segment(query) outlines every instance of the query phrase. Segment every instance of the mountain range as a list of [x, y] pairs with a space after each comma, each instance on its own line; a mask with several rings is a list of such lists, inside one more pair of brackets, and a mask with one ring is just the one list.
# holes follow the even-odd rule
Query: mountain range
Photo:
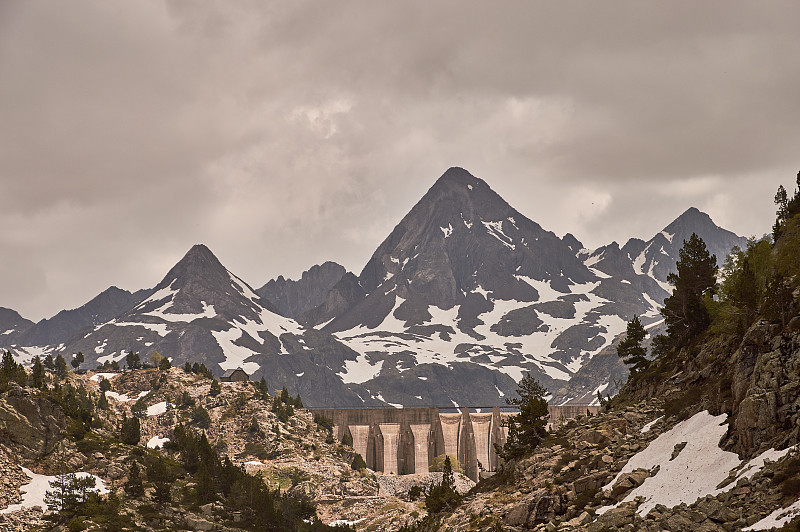
[[460, 168], [451, 168], [438, 180], [384, 240], [358, 275], [331, 261], [311, 268], [297, 281], [277, 277], [256, 290], [225, 268], [207, 247], [196, 244], [155, 287], [131, 293], [113, 286], [78, 309], [66, 310], [35, 324], [10, 309], [0, 308], [0, 343], [23, 361], [44, 353], [84, 354], [88, 366], [122, 358], [132, 349], [145, 360], [156, 350], [176, 363], [203, 362], [217, 375], [240, 366], [257, 380], [263, 375], [273, 389], [286, 386], [292, 394], [300, 393], [308, 406], [398, 405], [491, 406], [514, 394], [517, 381], [528, 371], [549, 389], [553, 403], [588, 402], [599, 392], [610, 393], [627, 374], [614, 351], [614, 343], [634, 314], [654, 333], [660, 326], [659, 308], [670, 289], [665, 279], [674, 269], [683, 241], [696, 232], [721, 262], [733, 246], [744, 247], [747, 240], [715, 225], [709, 216], [692, 207], [647, 241], [636, 239], [588, 250], [571, 233], [560, 238], [514, 209], [483, 181]]

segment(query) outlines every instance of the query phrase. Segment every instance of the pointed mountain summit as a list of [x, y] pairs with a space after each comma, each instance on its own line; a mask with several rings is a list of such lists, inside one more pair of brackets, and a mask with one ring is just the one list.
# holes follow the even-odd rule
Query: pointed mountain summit
[[431, 319], [430, 306], [447, 310], [460, 305], [459, 321], [464, 332], [470, 331], [476, 324], [478, 314], [490, 308], [487, 298], [535, 302], [540, 299], [541, 282], [548, 286], [544, 289], [568, 293], [570, 285], [589, 282], [595, 277], [576, 257], [567, 244], [515, 210], [483, 181], [461, 168], [451, 168], [442, 175], [378, 248], [359, 276], [359, 282], [369, 296], [348, 313], [332, 322], [328, 330], [343, 330], [359, 325], [375, 327], [390, 315], [409, 325], [421, 325]]
[[[575, 237], [562, 239], [516, 211], [484, 181], [459, 168], [451, 168], [440, 177], [376, 250], [357, 280], [366, 297], [361, 297], [351, 289], [353, 305], [338, 313], [320, 312], [315, 322], [362, 355], [338, 374], [347, 383], [358, 383], [391, 403], [414, 405], [430, 401], [440, 405], [479, 400], [488, 404], [502, 404], [504, 397], [514, 393], [516, 382], [527, 371], [550, 387], [568, 379], [571, 374], [624, 330], [626, 319], [653, 309], [634, 283], [625, 283], [586, 265], [578, 255], [582, 247]], [[619, 302], [607, 298], [610, 293], [623, 294]], [[334, 297], [341, 304], [346, 298]]]
[[730, 251], [735, 246], [745, 249], [748, 240], [716, 225], [709, 215], [692, 206], [647, 242], [637, 239], [630, 239], [621, 250], [633, 264], [634, 270], [638, 273], [649, 276], [659, 282], [666, 291], [671, 292], [671, 288], [666, 283], [668, 274], [675, 271], [677, 260], [684, 241], [688, 241], [693, 232], [703, 239], [710, 253], [716, 255], [718, 265], [722, 265]]
[[305, 329], [295, 321], [278, 314], [270, 303], [261, 297], [243, 280], [228, 270], [205, 245], [194, 245], [156, 286], [146, 292], [147, 297], [128, 310], [76, 337], [65, 346], [54, 350], [68, 356], [79, 351], [84, 353], [87, 366], [122, 360], [129, 351], [135, 351], [145, 362], [156, 351], [170, 359], [173, 365], [182, 365], [186, 362], [203, 363], [217, 376], [230, 369], [242, 368], [255, 380], [265, 377], [271, 385], [285, 385], [295, 394], [300, 393], [308, 405], [347, 406], [382, 404], [358, 386], [348, 386], [335, 376], [347, 359], [354, 360], [358, 355], [326, 333]]
[[234, 369], [240, 366], [252, 374], [260, 367], [260, 363], [246, 361], [254, 354], [280, 353], [283, 349], [279, 338], [283, 333], [300, 331], [300, 326], [294, 321], [276, 314], [269, 303], [256, 294], [249, 285], [226, 269], [212, 252], [205, 245], [195, 245], [187, 253], [148, 294], [146, 298], [129, 310], [98, 326], [89, 334], [70, 343], [67, 348], [73, 352], [80, 350], [100, 363], [112, 360], [121, 360], [129, 350], [144, 352], [157, 351], [171, 355], [176, 363], [189, 360], [205, 362], [209, 368], [220, 373], [226, 369]]

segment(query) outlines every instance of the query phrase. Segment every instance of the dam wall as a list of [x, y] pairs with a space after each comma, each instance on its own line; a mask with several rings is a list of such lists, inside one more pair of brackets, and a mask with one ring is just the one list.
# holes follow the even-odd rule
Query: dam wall
[[[352, 439], [354, 448], [364, 459], [368, 468], [374, 471], [401, 475], [427, 472], [434, 458], [443, 454], [449, 454], [458, 458], [466, 476], [477, 481], [481, 470], [491, 472], [498, 470], [500, 459], [495, 450], [495, 445], [503, 448], [507, 435], [506, 419], [516, 414], [512, 411], [502, 411], [500, 407], [478, 408], [479, 412], [471, 412], [470, 408], [462, 408], [458, 411], [440, 412], [439, 408], [410, 408], [397, 408], [310, 409], [315, 413], [321, 414], [333, 420], [335, 436], [340, 442], [347, 433]], [[562, 420], [599, 412], [600, 406], [566, 405], [562, 406], [550, 406], [550, 423], [557, 425]]]

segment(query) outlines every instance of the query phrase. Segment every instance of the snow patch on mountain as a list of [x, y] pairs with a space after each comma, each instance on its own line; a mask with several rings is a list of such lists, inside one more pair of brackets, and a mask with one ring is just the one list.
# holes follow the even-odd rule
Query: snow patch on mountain
[[251, 375], [260, 368], [260, 365], [254, 362], [245, 362], [245, 360], [258, 353], [248, 348], [235, 343], [243, 338], [245, 334], [250, 334], [237, 327], [232, 327], [224, 331], [210, 331], [222, 350], [226, 359], [218, 364], [224, 370], [241, 368], [246, 372]]
[[214, 318], [217, 314], [213, 305], [208, 305], [205, 301], [201, 301], [203, 311], [200, 313], [191, 314], [173, 313], [166, 312], [172, 307], [172, 300], [169, 300], [161, 307], [157, 309], [143, 314], [144, 315], [160, 318], [166, 321], [176, 323], [187, 323], [199, 318]]
[[504, 221], [488, 222], [481, 219], [481, 222], [490, 234], [508, 248], [513, 250], [517, 247], [513, 244], [513, 239], [504, 233], [502, 227]]

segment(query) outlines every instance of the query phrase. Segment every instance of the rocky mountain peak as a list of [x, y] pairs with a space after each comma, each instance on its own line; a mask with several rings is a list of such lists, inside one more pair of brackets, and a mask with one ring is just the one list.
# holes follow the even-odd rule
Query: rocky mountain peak
[[[636, 239], [629, 240], [622, 250], [634, 263], [634, 269], [639, 273], [645, 274], [662, 283], [666, 281], [667, 275], [674, 270], [683, 242], [688, 240], [694, 232], [704, 240], [710, 253], [716, 255], [718, 264], [722, 264], [733, 246], [746, 247], [747, 239], [716, 225], [709, 215], [692, 206], [683, 213], [647, 242]], [[670, 290], [664, 285], [664, 289]]]
[[303, 272], [299, 280], [286, 279], [282, 275], [268, 282], [255, 292], [274, 305], [278, 312], [284, 316], [299, 319], [306, 313], [324, 303], [328, 293], [343, 277], [347, 273], [344, 267], [332, 261], [327, 261], [321, 265], [314, 265], [308, 270]]

